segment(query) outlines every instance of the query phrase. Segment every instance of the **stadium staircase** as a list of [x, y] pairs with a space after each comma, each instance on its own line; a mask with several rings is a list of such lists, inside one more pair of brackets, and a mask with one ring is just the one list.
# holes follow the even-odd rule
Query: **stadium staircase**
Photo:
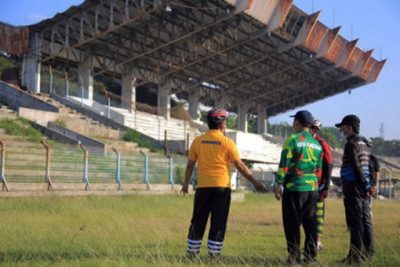
[[130, 113], [128, 110], [116, 107], [108, 107], [99, 103], [98, 102], [71, 96], [67, 99], [56, 95], [51, 96], [65, 105], [75, 110], [85, 114], [91, 118], [100, 121], [104, 121], [105, 124], [109, 123], [113, 123], [115, 128], [120, 129], [133, 129], [139, 132], [153, 142], [160, 146], [164, 146], [165, 134], [165, 130], [167, 133], [167, 146], [169, 151], [174, 152], [185, 153], [188, 145], [186, 140], [189, 136], [189, 145], [196, 136], [200, 135], [200, 131], [196, 128], [192, 126], [192, 122], [172, 118], [166, 119], [163, 117], [144, 112], [138, 111]]
[[[61, 111], [68, 114], [68, 119], [67, 124], [75, 126], [73, 118], [79, 120], [81, 128], [85, 128], [82, 124], [97, 132], [90, 135], [99, 137], [99, 132], [103, 130], [102, 137], [110, 137], [108, 144], [113, 147], [117, 148], [121, 155], [120, 162], [121, 167], [120, 171], [121, 181], [127, 190], [133, 186], [138, 185], [140, 190], [144, 186], [145, 166], [145, 154], [147, 155], [148, 173], [148, 178], [151, 185], [167, 185], [171, 183], [169, 177], [171, 170], [176, 180], [176, 168], [183, 169], [186, 163], [186, 158], [178, 155], [172, 155], [172, 167], [170, 157], [166, 157], [158, 152], [152, 152], [145, 148], [140, 148], [134, 143], [118, 140], [119, 131], [115, 130], [111, 131], [106, 127], [98, 124], [76, 112], [64, 107], [51, 99], [53, 104], [57, 105]], [[0, 127], [0, 139], [5, 145], [6, 150], [5, 165], [5, 174], [12, 191], [18, 190], [29, 191], [45, 190], [46, 160], [46, 150], [39, 140], [33, 140], [29, 137], [6, 134], [5, 130]], [[62, 184], [62, 190], [76, 190], [76, 185], [83, 190], [83, 156], [83, 152], [78, 146], [59, 143], [49, 140], [44, 136], [40, 137], [51, 146], [50, 169], [50, 178], [58, 190]], [[88, 159], [88, 178], [93, 187], [106, 184], [114, 188], [116, 183], [116, 154], [110, 150], [105, 153], [89, 153]], [[0, 119], [18, 120], [18, 114], [6, 106], [0, 105]], [[82, 133], [90, 133], [82, 129]]]
[[105, 143], [109, 153], [113, 147], [114, 148], [121, 152], [127, 152], [125, 153], [135, 152], [139, 153], [141, 151], [145, 153], [151, 153], [148, 148], [139, 147], [136, 143], [123, 141], [122, 139], [124, 131], [120, 129], [106, 125], [78, 111], [67, 106], [45, 94], [42, 94], [38, 96], [43, 100], [54, 105], [59, 108], [59, 113], [58, 118], [59, 122], [65, 123], [66, 128], [77, 132], [80, 134], [87, 136]]

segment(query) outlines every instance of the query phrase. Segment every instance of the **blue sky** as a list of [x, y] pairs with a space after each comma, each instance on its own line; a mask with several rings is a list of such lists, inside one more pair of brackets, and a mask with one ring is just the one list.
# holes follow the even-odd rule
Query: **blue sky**
[[[375, 83], [352, 90], [350, 94], [346, 92], [305, 106], [299, 109], [307, 109], [320, 119], [324, 126], [332, 126], [348, 114], [357, 114], [361, 119], [361, 133], [369, 137], [379, 136], [381, 123], [384, 123], [384, 139], [400, 139], [400, 127], [398, 123], [400, 115], [400, 94], [398, 90], [400, 83], [400, 1], [393, 0], [294, 0], [295, 4], [307, 13], [310, 13], [321, 10], [319, 21], [330, 27], [342, 26], [340, 34], [348, 40], [359, 38], [358, 46], [364, 50], [375, 49], [373, 57], [377, 59], [388, 59], [378, 79]], [[28, 25], [39, 21], [45, 18], [54, 16], [58, 12], [62, 12], [70, 6], [80, 4], [83, 0], [0, 0], [0, 20], [15, 25]], [[269, 118], [272, 123], [284, 121], [291, 123], [290, 115], [298, 110], [295, 110]]]

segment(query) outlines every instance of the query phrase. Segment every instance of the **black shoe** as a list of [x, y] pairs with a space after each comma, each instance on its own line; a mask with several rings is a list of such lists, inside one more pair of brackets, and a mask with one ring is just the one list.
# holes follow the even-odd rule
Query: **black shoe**
[[372, 261], [375, 255], [375, 252], [373, 251], [364, 251], [363, 253], [363, 257], [364, 257], [366, 261]]
[[362, 262], [361, 258], [360, 257], [348, 256], [347, 257], [343, 259], [338, 261], [337, 263], [342, 264], [350, 265], [355, 264], [361, 264]]
[[191, 252], [187, 252], [187, 257], [191, 260], [197, 260], [199, 258], [199, 254], [197, 253]]
[[316, 266], [317, 264], [317, 260], [315, 258], [307, 257], [302, 260], [302, 264], [312, 266]]
[[285, 262], [285, 266], [301, 266], [301, 262], [302, 263], [300, 259], [300, 258], [289, 256]]
[[213, 253], [209, 252], [208, 255], [210, 258], [217, 259], [221, 257], [221, 253]]

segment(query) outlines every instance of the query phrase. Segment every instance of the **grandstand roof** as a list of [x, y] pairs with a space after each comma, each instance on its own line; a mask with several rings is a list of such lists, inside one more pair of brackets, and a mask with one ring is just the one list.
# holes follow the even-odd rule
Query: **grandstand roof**
[[212, 104], [211, 99], [225, 97], [232, 107], [248, 103], [254, 112], [258, 104], [264, 105], [270, 116], [376, 81], [385, 62], [371, 58], [372, 50], [364, 51], [356, 46], [357, 40], [347, 40], [339, 35], [340, 27], [331, 29], [318, 21], [319, 12], [309, 15], [293, 5], [291, 0], [108, 0], [87, 0], [78, 6], [73, 6], [66, 11], [51, 18], [30, 26], [30, 36], [37, 33], [43, 38], [41, 60], [44, 65], [56, 62], [68, 62], [75, 65], [90, 58], [94, 68], [94, 75], [109, 73], [119, 76], [129, 69], [133, 69], [141, 84], [149, 82], [162, 83], [168, 82], [172, 87], [172, 92], [186, 98], [194, 90], [201, 90], [202, 102]]

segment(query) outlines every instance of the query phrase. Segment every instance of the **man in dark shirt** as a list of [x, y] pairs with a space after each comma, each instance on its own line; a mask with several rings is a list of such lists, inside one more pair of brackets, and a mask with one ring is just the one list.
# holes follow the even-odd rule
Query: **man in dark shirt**
[[346, 219], [347, 224], [350, 231], [350, 247], [348, 256], [341, 262], [346, 263], [360, 263], [365, 257], [370, 258], [374, 255], [373, 227], [371, 218], [370, 197], [376, 195], [376, 188], [370, 183], [369, 158], [369, 150], [363, 137], [359, 136], [360, 124], [360, 119], [355, 115], [348, 115], [343, 118], [342, 122], [335, 125], [346, 138], [347, 142], [345, 146], [342, 160], [341, 173], [341, 177], [343, 185], [343, 190]]

